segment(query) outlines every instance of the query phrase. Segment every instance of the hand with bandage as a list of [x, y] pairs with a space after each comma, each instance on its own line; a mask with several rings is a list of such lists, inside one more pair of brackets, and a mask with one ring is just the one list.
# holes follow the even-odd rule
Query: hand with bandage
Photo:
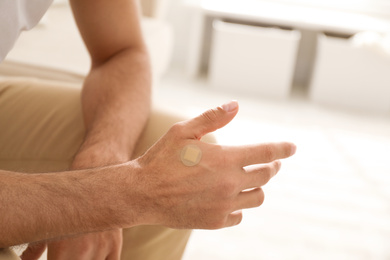
[[137, 193], [141, 194], [139, 203], [142, 208], [142, 220], [146, 223], [160, 224], [174, 228], [189, 228], [216, 229], [236, 225], [242, 221], [242, 209], [257, 207], [263, 203], [264, 195], [262, 188], [279, 170], [281, 165], [279, 159], [287, 158], [295, 153], [296, 145], [287, 142], [277, 143], [257, 144], [233, 147], [205, 143], [200, 141], [201, 137], [226, 125], [234, 118], [238, 111], [238, 103], [233, 101], [220, 107], [208, 111], [193, 119], [175, 124], [163, 137], [142, 156], [136, 160], [139, 170], [134, 176], [137, 183]]
[[[287, 142], [281, 143], [256, 144], [232, 147], [206, 143], [200, 140], [205, 134], [210, 133], [228, 124], [238, 112], [238, 102], [231, 102], [220, 107], [210, 110], [195, 118], [176, 124], [141, 157], [125, 163], [71, 171], [29, 174], [0, 171], [4, 192], [8, 196], [0, 202], [8, 211], [2, 215], [3, 222], [14, 220], [14, 225], [4, 225], [0, 232], [0, 248], [6, 248], [14, 245], [63, 237], [69, 237], [92, 232], [112, 230], [142, 225], [162, 225], [174, 228], [214, 229], [237, 225], [242, 219], [242, 209], [257, 207], [263, 203], [264, 195], [262, 188], [280, 169], [280, 159], [286, 158], [294, 154], [296, 149], [295, 145]], [[22, 259], [34, 259], [43, 251], [44, 245], [24, 254]], [[13, 194], [28, 192], [30, 199], [21, 199]], [[30, 227], [19, 232], [18, 226]], [[35, 210], [45, 204], [45, 210]]]

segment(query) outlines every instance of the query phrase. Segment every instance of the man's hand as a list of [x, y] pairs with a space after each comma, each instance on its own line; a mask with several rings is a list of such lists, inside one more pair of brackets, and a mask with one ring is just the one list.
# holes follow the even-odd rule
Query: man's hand
[[28, 246], [21, 256], [20, 255], [21, 260], [39, 260], [40, 257], [46, 249], [47, 247], [46, 241], [42, 243], [34, 244], [29, 244]]
[[[230, 147], [204, 143], [199, 140], [202, 136], [224, 126], [231, 121], [238, 111], [238, 106], [236, 102], [232, 102], [221, 107], [208, 111], [197, 118], [176, 124], [144, 155], [136, 160], [139, 166], [139, 171], [135, 175], [133, 191], [137, 194], [134, 198], [139, 204], [138, 211], [143, 214], [142, 219], [147, 224], [154, 223], [176, 228], [191, 228], [214, 229], [231, 226], [239, 224], [242, 218], [242, 209], [261, 206], [265, 197], [262, 188], [280, 169], [280, 159], [289, 157], [295, 153], [296, 147], [290, 143], [275, 143]], [[189, 145], [199, 148], [202, 154], [199, 163], [193, 166], [186, 166], [181, 160], [181, 152]]]
[[117, 229], [115, 230], [88, 234], [77, 237], [50, 243], [48, 253], [48, 259], [63, 260], [73, 259], [75, 260], [79, 259], [114, 260], [120, 259], [122, 244], [122, 229]]
[[[241, 209], [256, 207], [263, 203], [264, 197], [261, 187], [279, 170], [279, 159], [286, 158], [295, 153], [295, 145], [288, 143], [275, 143], [230, 147], [203, 143], [199, 139], [204, 135], [226, 125], [237, 113], [237, 103], [233, 102], [227, 105], [211, 110], [196, 118], [176, 124], [153, 146], [142, 156], [135, 160], [115, 165], [90, 169], [55, 173], [35, 174], [14, 173], [0, 170], [2, 185], [6, 197], [0, 202], [9, 210], [0, 216], [3, 224], [11, 221], [14, 225], [3, 225], [1, 231], [0, 247], [4, 248], [19, 244], [99, 231], [131, 227], [144, 224], [158, 224], [178, 228], [194, 228], [215, 229], [239, 224], [242, 217]], [[186, 166], [181, 159], [181, 151], [189, 145], [196, 145], [202, 153], [200, 160], [195, 166]], [[27, 192], [29, 199], [21, 200], [17, 198], [23, 191]], [[21, 225], [26, 229], [21, 233], [11, 227]], [[40, 205], [46, 205], [45, 210], [37, 211]], [[17, 221], [13, 221], [13, 216], [18, 216]]]
[[[49, 243], [47, 258], [49, 259], [62, 260], [75, 259], [73, 260], [82, 259], [93, 259], [116, 260], [120, 258], [122, 247], [122, 230], [119, 229], [108, 231], [88, 234]], [[41, 243], [43, 244], [29, 245], [28, 247], [21, 256], [21, 260], [38, 260], [47, 247], [46, 243]]]

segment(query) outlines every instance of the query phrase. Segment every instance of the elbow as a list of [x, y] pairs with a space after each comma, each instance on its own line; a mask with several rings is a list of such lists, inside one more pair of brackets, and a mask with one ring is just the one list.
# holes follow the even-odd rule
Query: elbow
[[137, 61], [142, 61], [145, 63], [149, 63], [150, 61], [149, 53], [147, 47], [144, 45], [138, 45], [136, 46], [126, 46], [122, 48], [105, 52], [90, 53], [91, 61], [92, 68], [96, 68], [113, 61], [113, 60], [124, 61], [129, 58], [132, 61], [139, 60]]

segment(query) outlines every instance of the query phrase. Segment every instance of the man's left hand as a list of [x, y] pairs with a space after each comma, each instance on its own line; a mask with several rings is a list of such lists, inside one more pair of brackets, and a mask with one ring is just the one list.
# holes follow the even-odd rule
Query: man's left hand
[[120, 259], [122, 247], [122, 230], [119, 229], [96, 233], [92, 233], [64, 240], [53, 242], [48, 244], [48, 260], [66, 260], [70, 259], [77, 260], [116, 260]]
[[49, 244], [44, 243], [36, 245], [29, 245], [20, 257], [23, 260], [38, 260], [48, 246], [48, 253], [47, 258], [48, 260], [52, 259], [59, 260], [65, 259], [66, 260], [70, 259], [79, 260], [116, 260], [120, 259], [122, 247], [122, 230], [119, 229], [96, 233], [92, 233], [76, 237], [49, 243]]

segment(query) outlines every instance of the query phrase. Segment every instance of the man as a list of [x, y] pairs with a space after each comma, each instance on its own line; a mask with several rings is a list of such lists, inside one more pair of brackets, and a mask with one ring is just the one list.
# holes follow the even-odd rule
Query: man
[[[165, 135], [145, 153], [146, 149], [156, 137], [149, 137], [161, 120], [165, 126], [177, 120], [153, 113], [149, 116], [151, 79], [148, 55], [140, 29], [138, 8], [135, 0], [70, 0], [72, 10], [83, 39], [91, 57], [92, 67], [84, 82], [79, 105], [79, 90], [57, 82], [10, 80], [0, 82], [0, 228], [0, 259], [15, 257], [7, 247], [31, 242], [21, 259], [37, 259], [48, 241], [48, 259], [180, 259], [192, 228], [216, 229], [238, 224], [242, 217], [241, 209], [259, 206], [265, 198], [261, 188], [280, 168], [279, 159], [291, 156], [295, 151], [295, 145], [288, 143], [278, 143], [233, 147], [218, 146], [200, 141], [203, 136], [229, 123], [239, 111], [236, 101], [208, 111], [196, 118], [174, 124]], [[50, 0], [2, 0], [0, 14], [7, 22], [1, 22], [0, 51], [8, 51], [20, 30], [29, 28], [36, 23], [50, 4]]]

